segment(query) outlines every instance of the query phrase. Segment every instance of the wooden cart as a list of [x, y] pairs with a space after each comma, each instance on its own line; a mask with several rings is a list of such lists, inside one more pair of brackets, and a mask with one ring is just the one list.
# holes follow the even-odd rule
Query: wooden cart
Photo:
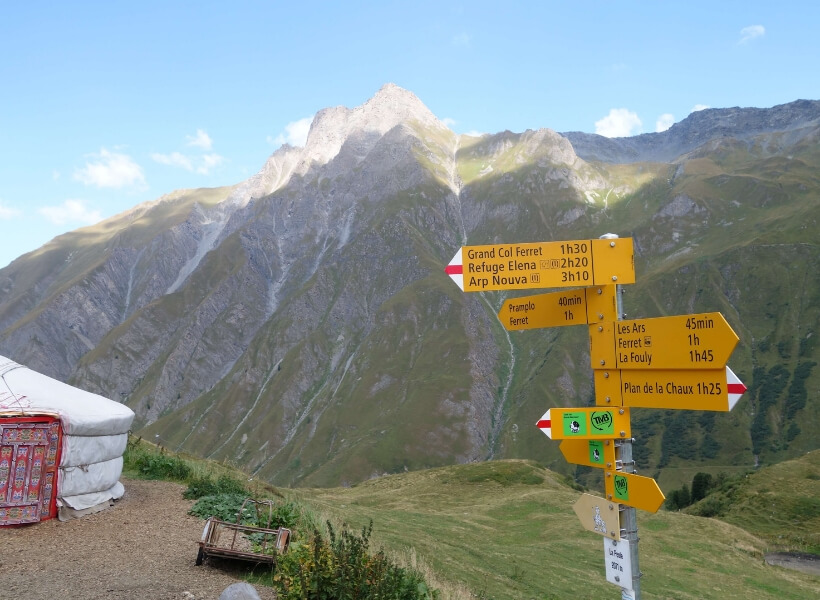
[[[290, 541], [291, 531], [286, 528], [270, 528], [273, 512], [273, 502], [268, 500], [259, 501], [249, 498], [244, 501], [238, 514], [236, 523], [231, 523], [212, 517], [207, 520], [203, 531], [195, 564], [200, 566], [207, 557], [215, 557], [244, 560], [261, 564], [275, 564], [277, 555], [286, 552]], [[260, 506], [268, 506], [268, 527], [251, 526], [240, 523], [245, 512], [245, 508], [250, 502], [255, 506], [258, 523]]]

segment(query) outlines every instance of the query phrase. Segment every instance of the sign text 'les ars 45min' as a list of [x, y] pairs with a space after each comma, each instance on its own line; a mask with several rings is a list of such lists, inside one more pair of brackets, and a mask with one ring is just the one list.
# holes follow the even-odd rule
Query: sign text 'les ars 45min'
[[591, 365], [593, 369], [609, 368], [628, 369], [719, 369], [725, 366], [739, 339], [720, 312], [702, 314], [682, 315], [601, 323], [590, 327], [590, 349]]

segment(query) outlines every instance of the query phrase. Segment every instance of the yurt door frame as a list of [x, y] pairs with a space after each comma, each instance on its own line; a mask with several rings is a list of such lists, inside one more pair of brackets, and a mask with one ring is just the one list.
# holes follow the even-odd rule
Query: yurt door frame
[[59, 419], [47, 416], [0, 418], [0, 526], [35, 522], [56, 516], [56, 501], [57, 469], [59, 465], [62, 433]]

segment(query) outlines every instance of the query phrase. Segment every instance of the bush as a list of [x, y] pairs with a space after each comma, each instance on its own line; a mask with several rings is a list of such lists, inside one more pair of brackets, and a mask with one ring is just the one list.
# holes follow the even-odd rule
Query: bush
[[[255, 503], [249, 502], [245, 505], [240, 524], [266, 528], [276, 528], [283, 527], [293, 530], [299, 528], [303, 520], [311, 526], [314, 525], [312, 515], [307, 515], [300, 505], [293, 502], [288, 502], [275, 506], [271, 512], [267, 506], [259, 505], [258, 516]], [[213, 516], [223, 521], [235, 523], [243, 503], [247, 499], [247, 495], [243, 493], [222, 493], [200, 497], [187, 514], [205, 519]]]
[[691, 502], [694, 503], [706, 497], [713, 486], [713, 477], [708, 473], [699, 472], [693, 477], [691, 492]]
[[222, 475], [215, 479], [208, 475], [199, 477], [193, 477], [183, 495], [185, 499], [197, 499], [207, 496], [212, 496], [222, 494], [229, 494], [248, 495], [248, 490], [244, 484], [238, 480], [227, 475]]
[[[232, 522], [236, 522], [241, 507], [247, 495], [232, 493], [219, 494], [203, 496], [197, 500], [188, 512], [188, 514], [204, 519], [215, 517], [223, 521]], [[240, 523], [248, 525], [255, 525], [256, 517], [256, 511], [254, 505], [246, 506]]]
[[726, 497], [721, 494], [712, 494], [690, 508], [687, 512], [692, 515], [704, 517], [719, 517], [725, 515], [731, 503]]
[[183, 460], [175, 456], [148, 450], [140, 447], [138, 441], [133, 444], [129, 443], [123, 457], [125, 469], [145, 479], [156, 480], [168, 480], [185, 481], [191, 474], [191, 467]]
[[338, 536], [329, 522], [327, 523], [329, 535], [327, 541], [316, 529], [309, 543], [292, 546], [290, 552], [280, 557], [274, 582], [284, 600], [347, 600], [351, 599], [408, 600], [434, 600], [440, 597], [438, 591], [430, 589], [419, 573], [394, 565], [381, 550], [373, 556], [368, 553], [372, 522], [362, 530], [361, 536], [357, 536], [344, 528]]

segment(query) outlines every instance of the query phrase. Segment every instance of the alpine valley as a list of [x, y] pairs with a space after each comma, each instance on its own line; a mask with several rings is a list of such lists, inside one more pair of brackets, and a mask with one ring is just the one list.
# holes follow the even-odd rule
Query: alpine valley
[[609, 232], [634, 239], [636, 283], [625, 287], [624, 309], [629, 319], [720, 311], [741, 339], [728, 364], [749, 388], [731, 413], [632, 409], [637, 465], [668, 489], [691, 479], [693, 472], [751, 468], [793, 458], [820, 447], [820, 347], [817, 343], [820, 301], [820, 101], [801, 100], [771, 108], [709, 109], [693, 113], [664, 132], [617, 139], [545, 129], [471, 136], [454, 134], [410, 92], [389, 83], [359, 108], [326, 108], [315, 115], [305, 147], [281, 146], [253, 177], [232, 187], [176, 191], [97, 224], [62, 235], [0, 270], [0, 353], [37, 371], [128, 404], [137, 414], [136, 433], [172, 449], [230, 462], [273, 484], [311, 486], [349, 485], [387, 473], [498, 458], [529, 458], [586, 482], [596, 475], [568, 464], [534, 424], [550, 406], [585, 406], [594, 402], [587, 327], [507, 332], [495, 316], [506, 297], [536, 293], [462, 293], [443, 270], [461, 245], [591, 239]]

